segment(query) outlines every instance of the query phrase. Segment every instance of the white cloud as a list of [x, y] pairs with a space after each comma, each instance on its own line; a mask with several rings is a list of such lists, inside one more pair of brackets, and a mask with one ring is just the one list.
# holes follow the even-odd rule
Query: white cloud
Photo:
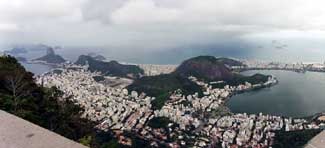
[[0, 3], [0, 17], [1, 21], [6, 20], [11, 21], [15, 21], [19, 22], [24, 21], [33, 21], [36, 19], [55, 19], [58, 17], [69, 15], [79, 7], [74, 4], [80, 4], [81, 0], [73, 0], [69, 1], [63, 0], [27, 0], [29, 1], [23, 0], [1, 0]]
[[5, 23], [1, 23], [0, 26], [0, 32], [4, 31], [5, 32], [9, 32], [18, 31], [19, 30], [19, 26], [18, 28], [17, 24]]
[[123, 7], [124, 4], [128, 2], [128, 0], [88, 0], [82, 7], [84, 18], [87, 20], [100, 20], [104, 23], [107, 23], [111, 21], [111, 17], [112, 13], [119, 9]]
[[84, 9], [83, 14], [90, 17], [93, 11], [97, 12], [92, 18], [104, 23], [108, 20], [113, 21], [113, 23], [125, 23], [132, 26], [140, 23], [143, 24], [150, 24], [153, 22], [189, 25], [203, 24], [207, 25], [211, 24], [223, 26], [223, 25], [242, 26], [257, 26], [261, 28], [276, 29], [285, 29], [289, 28], [298, 29], [314, 29], [318, 27], [321, 29], [325, 24], [325, 10], [322, 8], [325, 3], [321, 0], [316, 0], [311, 3], [311, 2], [303, 0], [275, 0], [271, 1], [251, 0], [217, 0], [185, 0], [176, 1], [166, 0], [113, 0], [113, 5], [108, 1], [88, 1], [88, 5], [91, 5], [92, 10]]
[[[325, 1], [321, 0], [308, 1], [304, 0], [273, 0], [271, 1], [259, 0], [151, 0], [0, 0], [0, 40], [10, 43], [38, 43], [42, 42], [52, 44], [84, 46], [95, 46], [132, 47], [136, 47], [140, 49], [158, 49], [180, 47], [190, 45], [209, 45], [217, 43], [221, 45], [224, 40], [243, 40], [252, 44], [260, 38], [267, 39], [282, 38], [285, 31], [287, 37], [288, 36], [298, 39], [308, 32], [308, 36], [312, 39], [318, 40], [325, 37], [325, 9], [323, 9]], [[313, 35], [317, 35], [317, 38], [312, 38]]]

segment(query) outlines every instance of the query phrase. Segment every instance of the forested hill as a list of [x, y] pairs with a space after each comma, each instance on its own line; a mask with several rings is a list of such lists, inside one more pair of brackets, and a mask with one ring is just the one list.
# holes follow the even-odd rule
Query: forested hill
[[184, 77], [195, 76], [195, 77], [209, 81], [226, 80], [228, 80], [233, 79], [234, 75], [232, 72], [226, 65], [223, 61], [220, 61], [216, 58], [212, 56], [199, 56], [197, 57], [191, 58], [182, 62], [182, 64], [177, 68], [175, 72], [176, 74]]
[[224, 58], [217, 58], [213, 56], [197, 56], [184, 61], [181, 65], [179, 65], [175, 71], [170, 74], [167, 74], [155, 76], [146, 76], [136, 80], [130, 85], [128, 87], [129, 90], [135, 90], [139, 92], [144, 92], [149, 95], [156, 97], [156, 98], [152, 103], [154, 108], [158, 109], [162, 107], [172, 92], [178, 89], [182, 90], [185, 95], [197, 93], [202, 95], [202, 89], [196, 84], [188, 79], [189, 76], [193, 76], [199, 79], [207, 82], [218, 81], [224, 81], [224, 83], [219, 83], [213, 87], [223, 88], [225, 85], [236, 86], [240, 84], [245, 84], [245, 82], [249, 82], [253, 84], [257, 84], [266, 82], [268, 80], [268, 76], [258, 74], [251, 76], [244, 76], [232, 71], [228, 66], [244, 66], [241, 62], [230, 59]]
[[145, 73], [144, 72], [142, 69], [135, 65], [127, 65], [121, 64], [116, 61], [105, 62], [103, 61], [97, 60], [90, 56], [85, 55], [81, 55], [76, 62], [76, 64], [80, 65], [84, 65], [88, 64], [89, 66], [89, 70], [93, 72], [96, 71], [100, 72], [106, 75], [116, 76], [120, 77], [137, 78], [138, 78]]
[[82, 109], [67, 98], [62, 98], [62, 92], [54, 88], [44, 88], [37, 85], [34, 82], [32, 73], [26, 71], [23, 66], [20, 65], [16, 59], [10, 56], [0, 56], [0, 109], [15, 115], [43, 127], [75, 141], [80, 141], [85, 145], [93, 147], [99, 147], [106, 142], [110, 142], [111, 138], [107, 132], [104, 141], [97, 139], [99, 132], [94, 129], [95, 123], [82, 118], [81, 117]]

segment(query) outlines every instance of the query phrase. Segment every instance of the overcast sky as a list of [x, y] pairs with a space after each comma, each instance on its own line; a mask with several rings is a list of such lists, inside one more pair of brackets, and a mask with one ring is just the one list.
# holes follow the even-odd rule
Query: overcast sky
[[307, 53], [311, 56], [307, 60], [322, 59], [321, 54], [325, 55], [325, 15], [325, 0], [314, 0], [310, 1], [304, 0], [0, 0], [0, 46], [19, 44], [33, 44], [42, 43], [52, 45], [83, 47], [97, 47], [127, 51], [156, 51], [194, 47], [206, 47], [219, 51], [221, 47], [228, 48], [230, 43], [232, 49], [237, 47], [244, 50], [250, 51], [257, 55], [281, 54], [284, 59], [290, 58], [299, 59]]

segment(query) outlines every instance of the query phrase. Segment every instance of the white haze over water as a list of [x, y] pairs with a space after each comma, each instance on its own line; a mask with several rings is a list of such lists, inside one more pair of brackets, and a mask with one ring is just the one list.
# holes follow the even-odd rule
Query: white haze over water
[[187, 57], [205, 54], [243, 58], [250, 58], [266, 60], [295, 61], [321, 62], [325, 61], [325, 11], [324, 7], [325, 1], [319, 0], [308, 1], [304, 0], [274, 0], [270, 1], [252, 0], [144, 0], [0, 0], [0, 51], [12, 46], [22, 44], [37, 44], [41, 43], [53, 46], [58, 45], [64, 47], [62, 53], [76, 53], [80, 50], [98, 50], [106, 56], [110, 58], [133, 62], [149, 62], [164, 63], [171, 62], [176, 63]]

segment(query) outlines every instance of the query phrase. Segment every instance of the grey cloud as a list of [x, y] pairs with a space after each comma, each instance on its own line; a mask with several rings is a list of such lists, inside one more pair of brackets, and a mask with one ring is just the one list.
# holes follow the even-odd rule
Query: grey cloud
[[102, 22], [103, 23], [110, 23], [111, 21], [111, 14], [120, 8], [130, 0], [96, 0], [94, 1], [88, 1], [85, 3], [83, 5], [81, 11], [82, 9], [82, 14], [85, 20], [98, 20]]
[[[235, 52], [234, 47], [246, 52], [254, 52], [250, 50], [245, 50], [241, 47], [254, 49], [256, 46], [263, 54], [264, 50], [283, 49], [293, 52], [292, 43], [301, 43], [300, 49], [310, 46], [316, 49], [320, 49], [324, 46], [321, 42], [325, 36], [325, 17], [324, 0], [316, 0], [312, 2], [304, 0], [274, 0], [270, 1], [252, 0], [139, 0], [16, 0], [0, 0], [0, 44], [39, 43], [54, 45], [86, 47], [100, 47], [104, 49], [122, 50], [126, 52], [136, 50], [140, 52], [161, 51], [169, 49], [184, 49], [191, 53], [195, 52], [186, 47], [195, 47], [203, 52], [203, 46], [212, 50], [221, 51], [225, 48]], [[270, 45], [271, 40], [280, 40], [279, 45]], [[310, 41], [318, 42], [312, 45]], [[232, 44], [236, 45], [230, 48]]]

